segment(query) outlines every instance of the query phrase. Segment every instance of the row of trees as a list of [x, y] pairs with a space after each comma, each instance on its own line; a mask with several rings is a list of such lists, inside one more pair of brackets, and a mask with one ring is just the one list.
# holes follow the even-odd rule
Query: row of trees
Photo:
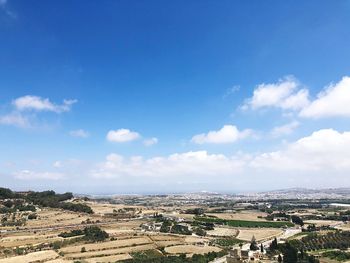
[[[10, 207], [15, 203], [20, 201], [19, 199], [24, 200], [32, 204], [46, 207], [57, 208], [78, 212], [83, 212], [92, 214], [93, 213], [92, 209], [88, 205], [79, 203], [77, 204], [73, 203], [63, 202], [73, 198], [73, 194], [69, 192], [62, 194], [58, 194], [53, 191], [33, 192], [35, 191], [29, 192], [26, 194], [22, 194], [14, 192], [9, 189], [5, 188], [0, 188], [0, 199], [14, 199], [13, 201], [9, 200], [4, 202], [5, 207], [3, 207], [4, 212], [11, 212], [11, 208], [7, 207], [7, 203]], [[23, 210], [28, 209], [26, 210], [35, 211], [35, 206], [28, 206], [16, 207], [16, 209]]]
[[52, 247], [55, 249], [58, 249], [65, 245], [66, 245], [77, 242], [83, 241], [94, 242], [98, 242], [106, 240], [109, 236], [108, 233], [103, 230], [97, 226], [90, 226], [80, 230], [74, 230], [67, 232], [60, 233], [58, 236], [65, 238], [74, 237], [78, 237], [74, 239], [69, 239], [52, 243]]
[[314, 233], [308, 235], [308, 236], [304, 237], [300, 240], [292, 240], [291, 242], [296, 248], [305, 250], [305, 251], [325, 249], [346, 249], [350, 247], [350, 232], [348, 231], [336, 231], [334, 232], [330, 232], [325, 235], [322, 235]]

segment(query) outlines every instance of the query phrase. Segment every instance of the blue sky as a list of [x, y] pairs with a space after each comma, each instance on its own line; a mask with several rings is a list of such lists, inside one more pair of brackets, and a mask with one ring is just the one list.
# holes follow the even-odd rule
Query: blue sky
[[350, 51], [350, 1], [218, 1], [34, 1], [0, 0], [0, 173], [2, 185], [16, 189], [51, 189], [84, 193], [182, 192], [203, 190], [227, 192], [254, 191], [293, 187], [330, 187], [349, 186], [350, 156], [349, 120], [350, 116]]

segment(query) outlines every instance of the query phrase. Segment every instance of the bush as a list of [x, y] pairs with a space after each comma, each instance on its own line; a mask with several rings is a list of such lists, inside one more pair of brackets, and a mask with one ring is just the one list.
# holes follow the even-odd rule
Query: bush
[[82, 230], [73, 230], [69, 232], [64, 232], [59, 234], [58, 236], [65, 238], [76, 236], [84, 235], [84, 231]]
[[95, 242], [98, 241], [103, 241], [109, 237], [108, 233], [107, 233], [99, 228], [100, 227], [94, 226], [89, 226], [91, 227], [86, 227], [83, 232], [85, 236], [84, 239]]
[[38, 219], [37, 218], [37, 214], [33, 213], [28, 215], [28, 220]]

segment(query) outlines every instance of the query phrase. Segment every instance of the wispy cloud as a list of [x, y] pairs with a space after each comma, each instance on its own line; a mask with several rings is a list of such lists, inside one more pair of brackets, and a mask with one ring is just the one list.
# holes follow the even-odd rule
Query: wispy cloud
[[293, 121], [291, 122], [281, 126], [274, 127], [271, 132], [272, 137], [278, 137], [291, 134], [298, 126], [299, 128], [300, 123], [297, 121]]
[[146, 146], [150, 146], [154, 145], [158, 143], [158, 138], [154, 137], [153, 138], [145, 139], [143, 142], [144, 145]]
[[77, 129], [79, 130], [73, 130], [69, 132], [70, 136], [74, 137], [87, 138], [90, 136], [90, 133], [82, 129]]
[[18, 179], [25, 180], [58, 180], [64, 178], [64, 174], [60, 173], [50, 172], [39, 172], [28, 170], [21, 170], [21, 171], [14, 173], [14, 177]]
[[17, 18], [17, 14], [12, 11], [8, 8], [8, 0], [0, 0], [0, 11], [3, 10], [7, 16], [13, 19], [16, 19]]
[[15, 99], [12, 103], [16, 109], [20, 111], [32, 110], [37, 111], [50, 111], [58, 113], [70, 111], [72, 105], [78, 101], [76, 100], [71, 100], [73, 99], [68, 100], [64, 99], [62, 104], [56, 104], [52, 102], [47, 98], [42, 98], [38, 96], [28, 95]]
[[223, 99], [225, 99], [235, 93], [239, 91], [240, 90], [240, 86], [238, 85], [236, 85], [226, 90], [225, 94], [223, 95]]
[[63, 100], [63, 104], [57, 104], [52, 102], [47, 98], [42, 98], [38, 96], [28, 95], [14, 99], [11, 104], [12, 108], [10, 112], [0, 116], [0, 125], [6, 125], [13, 126], [21, 128], [26, 128], [43, 127], [48, 128], [48, 125], [39, 125], [35, 122], [40, 119], [38, 117], [40, 112], [53, 112], [57, 114], [70, 111], [73, 104], [77, 102], [77, 100]]
[[7, 4], [7, 0], [0, 0], [0, 7], [2, 7], [6, 5]]
[[25, 116], [18, 112], [13, 112], [6, 115], [0, 116], [0, 124], [5, 125], [14, 126], [22, 128], [27, 128], [31, 127], [31, 124], [29, 118]]

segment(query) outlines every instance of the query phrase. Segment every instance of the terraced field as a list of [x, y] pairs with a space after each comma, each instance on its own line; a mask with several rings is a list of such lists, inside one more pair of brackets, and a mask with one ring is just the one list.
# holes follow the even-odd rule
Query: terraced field
[[58, 253], [52, 250], [48, 250], [46, 251], [42, 251], [30, 253], [22, 256], [11, 257], [9, 258], [0, 259], [0, 263], [23, 263], [42, 262], [47, 262], [47, 261], [55, 259], [59, 257]]
[[221, 249], [217, 247], [211, 246], [204, 246], [186, 245], [177, 245], [179, 246], [174, 246], [166, 247], [165, 250], [167, 253], [172, 254], [185, 254], [189, 255], [198, 254], [203, 254], [214, 251], [217, 252], [221, 251]]

